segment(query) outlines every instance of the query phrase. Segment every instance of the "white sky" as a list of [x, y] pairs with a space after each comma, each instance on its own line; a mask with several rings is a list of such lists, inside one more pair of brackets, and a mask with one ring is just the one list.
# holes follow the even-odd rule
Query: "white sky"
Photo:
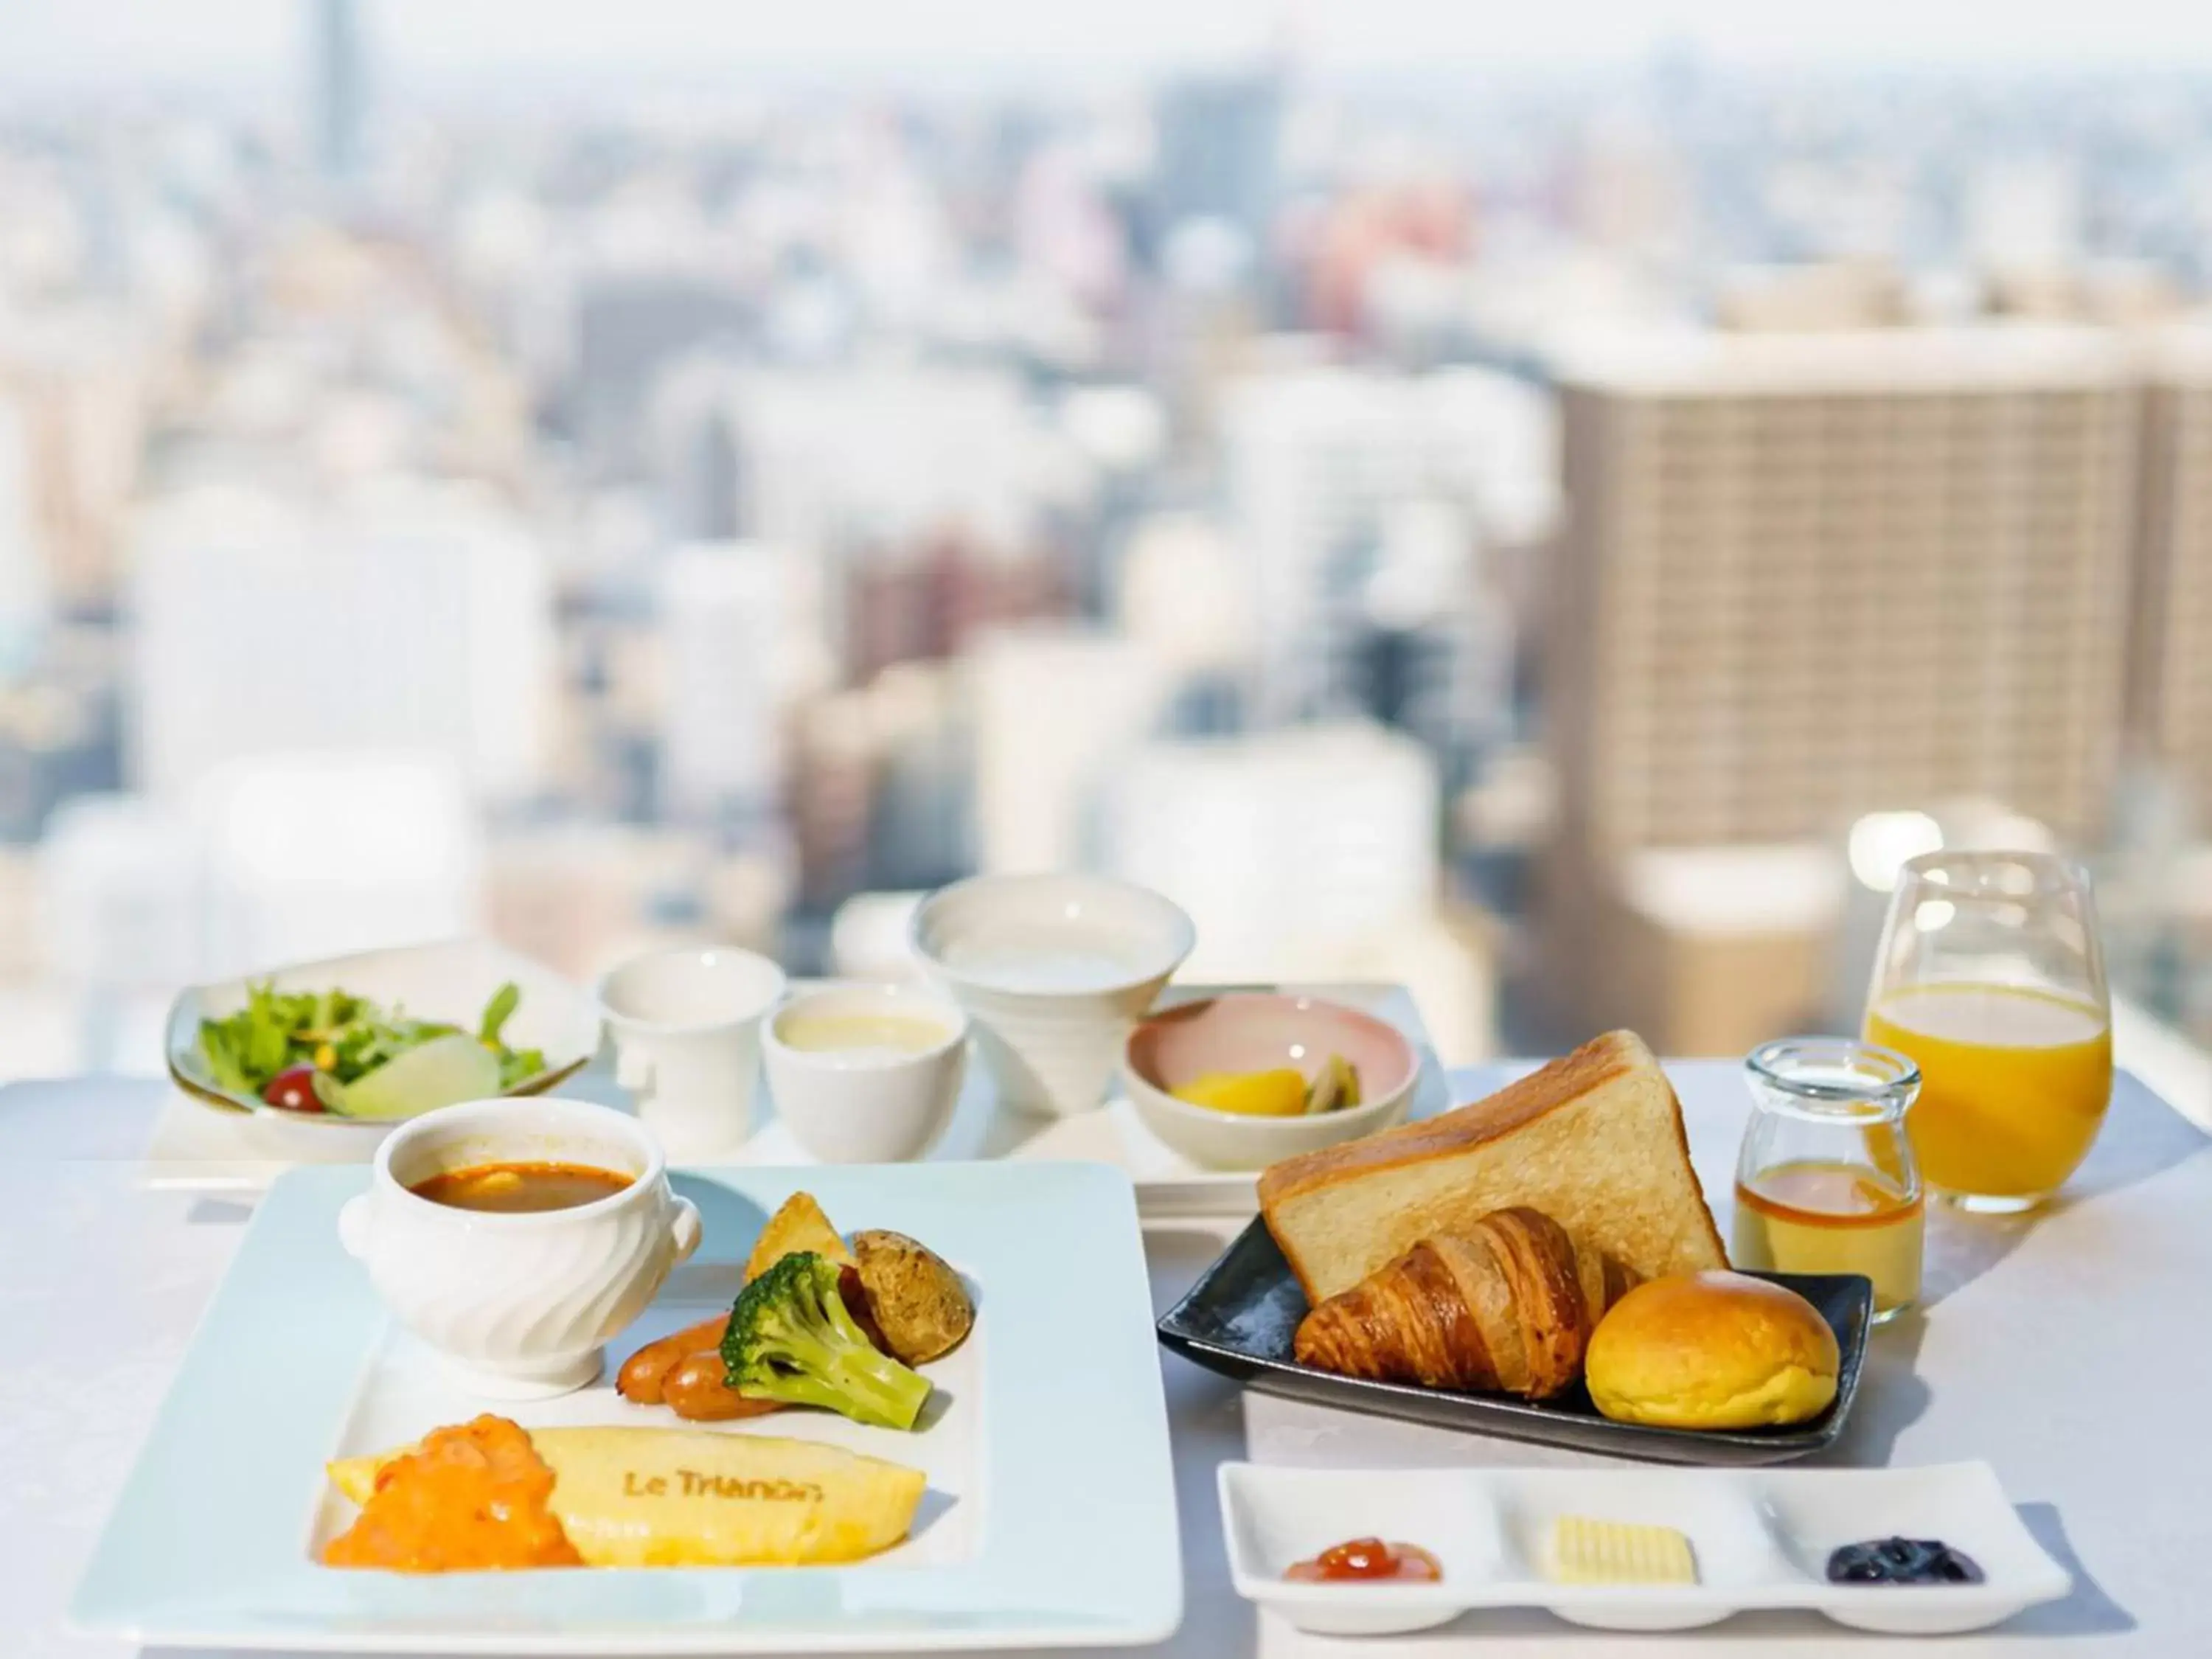
[[[2197, 0], [368, 0], [367, 15], [386, 74], [732, 69], [799, 65], [876, 72], [937, 65], [1111, 71], [1249, 53], [1288, 33], [1302, 63], [1319, 70], [1623, 58], [1668, 40], [1692, 42], [1723, 62], [1875, 64], [2004, 70], [2116, 64], [2212, 68], [2212, 6]], [[302, 0], [0, 0], [0, 83], [124, 86], [142, 80], [292, 78]]]

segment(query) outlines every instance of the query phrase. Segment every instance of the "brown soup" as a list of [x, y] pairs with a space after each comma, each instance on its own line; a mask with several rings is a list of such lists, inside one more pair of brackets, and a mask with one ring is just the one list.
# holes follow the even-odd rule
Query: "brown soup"
[[632, 1184], [633, 1176], [594, 1166], [562, 1162], [514, 1162], [488, 1164], [440, 1173], [410, 1187], [413, 1194], [435, 1203], [471, 1211], [513, 1213], [554, 1211], [587, 1205], [621, 1192]]

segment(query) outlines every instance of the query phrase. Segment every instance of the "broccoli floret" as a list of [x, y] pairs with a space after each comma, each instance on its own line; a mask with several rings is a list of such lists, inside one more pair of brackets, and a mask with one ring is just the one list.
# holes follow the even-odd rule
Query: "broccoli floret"
[[932, 1389], [928, 1380], [874, 1347], [848, 1313], [841, 1294], [839, 1267], [816, 1253], [798, 1251], [780, 1260], [740, 1292], [720, 1346], [729, 1385], [745, 1397], [823, 1407], [871, 1425], [910, 1431]]

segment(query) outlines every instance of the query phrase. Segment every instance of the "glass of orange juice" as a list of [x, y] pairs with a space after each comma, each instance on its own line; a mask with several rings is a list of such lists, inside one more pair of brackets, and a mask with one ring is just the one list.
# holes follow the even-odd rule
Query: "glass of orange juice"
[[1967, 1209], [2004, 1212], [2032, 1208], [2053, 1194], [2083, 1161], [2100, 1128], [2111, 1097], [2112, 1071], [2109, 997], [2089, 881], [2075, 865], [2045, 854], [1940, 851], [1908, 860], [1893, 892], [1863, 1023], [1865, 1041], [1899, 1050], [1918, 1064], [1923, 1085], [1905, 1126], [1929, 1188]]

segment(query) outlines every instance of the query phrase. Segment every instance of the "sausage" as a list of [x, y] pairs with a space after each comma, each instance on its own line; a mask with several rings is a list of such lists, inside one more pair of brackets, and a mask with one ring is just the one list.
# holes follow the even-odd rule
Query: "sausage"
[[[641, 1405], [668, 1404], [680, 1417], [695, 1421], [735, 1420], [774, 1410], [777, 1402], [747, 1400], [728, 1386], [719, 1346], [729, 1323], [729, 1315], [719, 1315], [639, 1348], [619, 1369], [617, 1387], [623, 1399]], [[840, 1273], [841, 1299], [875, 1346], [885, 1348], [857, 1272], [848, 1267]]]
[[618, 1374], [617, 1390], [622, 1397], [635, 1403], [648, 1405], [664, 1403], [666, 1378], [684, 1360], [697, 1352], [717, 1349], [728, 1322], [728, 1316], [724, 1313], [639, 1348], [623, 1365]]
[[667, 1374], [663, 1385], [663, 1398], [679, 1417], [690, 1421], [726, 1421], [760, 1415], [776, 1409], [778, 1401], [747, 1399], [727, 1384], [724, 1359], [718, 1349], [708, 1348], [688, 1355]]

